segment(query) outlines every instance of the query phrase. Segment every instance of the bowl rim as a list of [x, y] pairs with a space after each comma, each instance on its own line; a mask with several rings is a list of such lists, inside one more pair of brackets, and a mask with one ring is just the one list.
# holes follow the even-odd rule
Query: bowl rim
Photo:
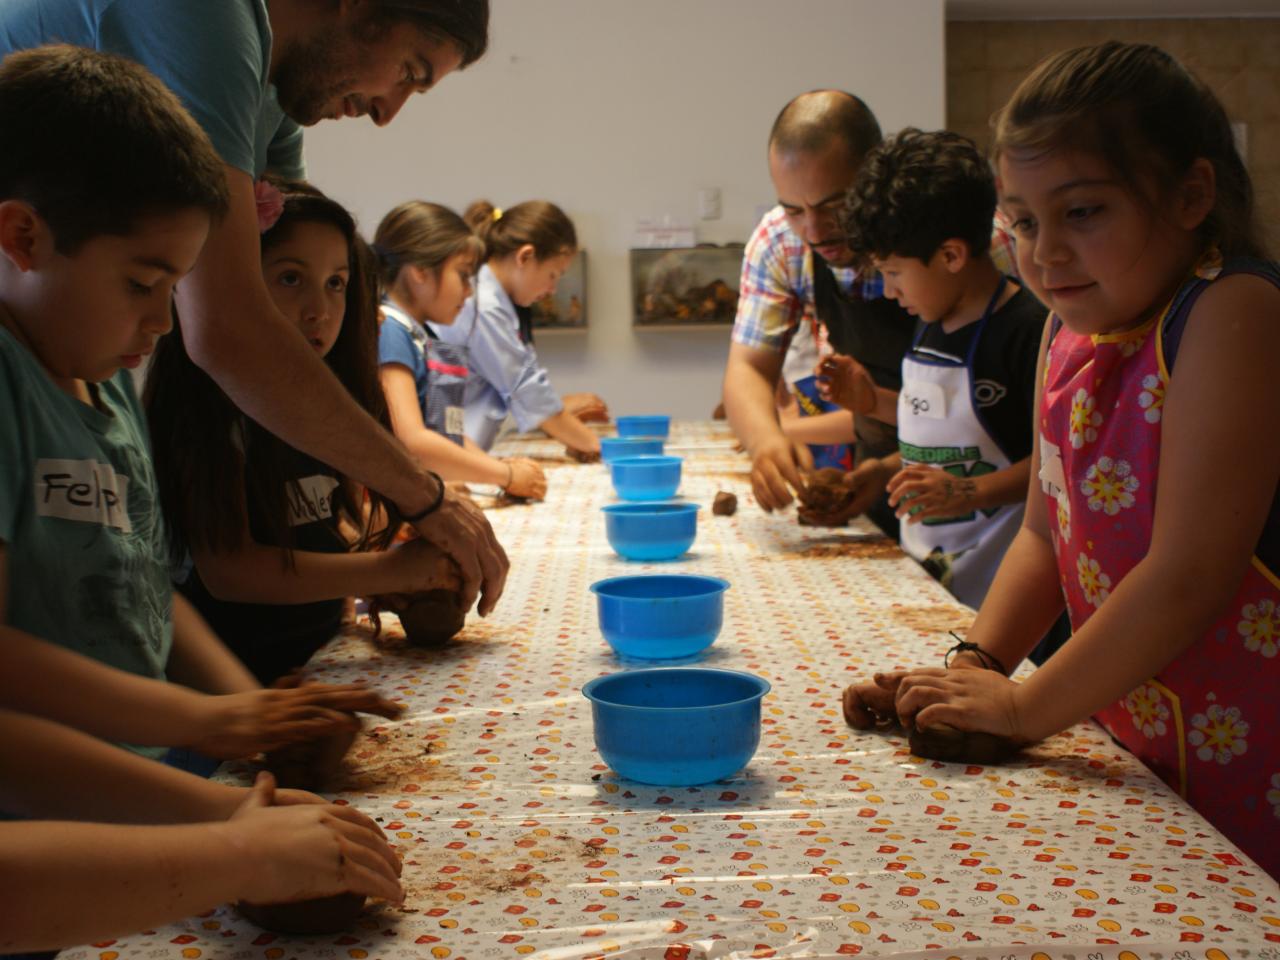
[[613, 458], [610, 462], [610, 467], [620, 465], [638, 467], [664, 467], [681, 466], [684, 458], [679, 455], [664, 454], [645, 454], [631, 455]]
[[[623, 670], [605, 674], [588, 681], [579, 689], [583, 696], [594, 704], [603, 704], [615, 709], [642, 711], [674, 711], [696, 709], [705, 709], [709, 707], [727, 707], [761, 700], [772, 691], [772, 685], [770, 681], [758, 675], [744, 671], [710, 667], [685, 666], [681, 667], [654, 667], [641, 670]], [[760, 687], [759, 691], [743, 698], [701, 707], [677, 706], [670, 707], [621, 704], [595, 696], [596, 688], [617, 677], [664, 674], [672, 673], [725, 675], [748, 679]]]
[[[711, 589], [704, 593], [669, 599], [693, 599], [716, 595], [721, 595], [731, 587], [730, 582], [722, 578], [704, 574], [624, 574], [598, 580], [589, 586], [590, 591], [599, 597], [606, 588], [613, 584], [623, 581], [666, 579], [673, 579], [703, 582], [718, 589]], [[622, 597], [612, 594], [603, 594], [611, 599], [618, 600], [633, 600], [650, 601], [656, 598], [644, 598]]]
[[602, 513], [613, 515], [681, 515], [696, 512], [701, 509], [701, 504], [686, 500], [656, 500], [654, 501], [629, 501], [605, 504], [600, 509]]

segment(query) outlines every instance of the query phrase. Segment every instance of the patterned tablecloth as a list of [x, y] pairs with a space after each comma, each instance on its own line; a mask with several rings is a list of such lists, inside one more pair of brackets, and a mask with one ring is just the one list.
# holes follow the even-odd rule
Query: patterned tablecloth
[[[372, 908], [350, 935], [303, 940], [265, 935], [228, 908], [157, 931], [64, 952], [72, 960], [285, 960], [289, 958], [638, 958], [661, 960], [762, 957], [1033, 958], [1041, 960], [1280, 960], [1280, 887], [1093, 725], [1079, 725], [1004, 767], [944, 765], [913, 758], [899, 736], [852, 732], [841, 719], [840, 690], [876, 669], [939, 663], [949, 628], [964, 628], [973, 616], [891, 545], [862, 525], [836, 531], [799, 528], [791, 511], [767, 517], [752, 501], [745, 462], [722, 424], [679, 424], [667, 449], [686, 456], [682, 495], [703, 504], [695, 549], [675, 564], [631, 565], [611, 554], [598, 508], [612, 496], [606, 468], [568, 464], [549, 441], [508, 442], [503, 450], [546, 460], [550, 490], [546, 504], [495, 509], [489, 515], [514, 560], [505, 598], [488, 621], [474, 620], [447, 649], [427, 651], [373, 641], [367, 628], [342, 636], [315, 659], [315, 673], [330, 681], [364, 679], [396, 694], [409, 708], [403, 720], [367, 730], [357, 748], [358, 768], [339, 797], [378, 818], [403, 855], [406, 904]], [[769, 679], [760, 749], [748, 768], [731, 780], [697, 788], [659, 789], [621, 780], [601, 763], [592, 743], [590, 708], [578, 690], [589, 678], [622, 668], [600, 638], [590, 583], [602, 577], [648, 569], [707, 572], [730, 580], [724, 630], [704, 662], [756, 673]], [[718, 518], [706, 509], [718, 489], [738, 493], [738, 515]]]

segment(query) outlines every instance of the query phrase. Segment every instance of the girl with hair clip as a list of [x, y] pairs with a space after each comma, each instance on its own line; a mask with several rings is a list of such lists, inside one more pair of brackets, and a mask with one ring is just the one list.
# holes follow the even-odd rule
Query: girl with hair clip
[[[1223, 108], [1206, 86], [1157, 47], [1112, 42], [1055, 54], [1036, 68], [994, 120], [1001, 205], [1014, 225], [1020, 274], [1051, 311], [1041, 346], [1035, 419], [1038, 431], [1026, 515], [966, 640], [953, 649], [949, 668], [888, 675], [845, 691], [846, 717], [858, 728], [895, 712], [904, 723], [990, 732], [1023, 744], [1041, 740], [1091, 715], [1270, 874], [1280, 877], [1280, 845], [1274, 842], [1280, 809], [1280, 741], [1273, 730], [1280, 677], [1280, 446], [1273, 435], [1280, 411], [1273, 366], [1280, 351], [1280, 273], [1265, 257], [1255, 231], [1252, 187]], [[1006, 678], [1066, 605], [1074, 634], [1047, 663], [1021, 684]]]
[[[385, 551], [400, 524], [394, 508], [376, 493], [366, 492], [338, 472], [291, 447], [242, 414], [187, 354], [179, 326], [157, 348], [145, 394], [162, 500], [177, 557], [189, 553], [195, 565], [179, 589], [263, 684], [269, 683], [305, 663], [340, 627], [344, 597], [403, 594], [460, 586], [455, 566], [441, 551], [422, 539]], [[305, 183], [280, 182], [259, 190], [262, 270], [273, 300], [366, 411], [385, 424], [386, 412], [376, 374], [377, 300], [371, 258], [348, 211]]]
[[383, 319], [379, 335], [379, 377], [395, 434], [421, 462], [447, 480], [496, 485], [509, 495], [530, 499], [543, 499], [547, 482], [541, 466], [527, 458], [496, 459], [466, 437], [463, 407], [469, 368], [467, 343], [444, 342], [437, 328], [445, 329], [454, 322], [471, 291], [471, 281], [482, 249], [479, 242], [456, 213], [440, 205], [414, 200], [396, 207], [385, 216], [376, 231], [373, 251], [379, 262]]
[[483, 264], [477, 276], [476, 289], [452, 327], [440, 335], [451, 343], [468, 343], [471, 363], [465, 398], [466, 435], [485, 449], [491, 447], [509, 413], [522, 433], [537, 428], [564, 444], [569, 454], [579, 460], [599, 459], [599, 438], [583, 421], [608, 419], [607, 407], [599, 397], [589, 393], [557, 395], [534, 349], [530, 306], [555, 290], [578, 248], [574, 225], [559, 207], [544, 201], [527, 201], [504, 211], [485, 201], [477, 201], [468, 208], [464, 217], [484, 245]]

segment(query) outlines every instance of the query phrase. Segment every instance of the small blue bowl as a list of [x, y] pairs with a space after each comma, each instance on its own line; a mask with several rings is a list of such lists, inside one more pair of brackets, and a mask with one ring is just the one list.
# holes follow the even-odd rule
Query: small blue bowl
[[670, 435], [670, 417], [663, 415], [651, 416], [626, 416], [618, 417], [616, 421], [617, 433], [619, 437], [657, 437], [665, 439]]
[[654, 455], [617, 457], [609, 463], [614, 490], [621, 499], [631, 501], [645, 501], [664, 500], [674, 496], [680, 485], [683, 458], [675, 456]]
[[625, 559], [647, 561], [672, 560], [684, 554], [692, 545], [696, 537], [698, 503], [623, 503], [604, 506], [606, 536], [612, 548]]
[[714, 576], [674, 575], [635, 575], [610, 578], [593, 583], [589, 589], [596, 595], [600, 629], [606, 641], [619, 655], [644, 659], [674, 659], [690, 656], [710, 646], [719, 634], [723, 620], [723, 594], [730, 587], [728, 582]]
[[648, 455], [662, 455], [664, 450], [664, 441], [660, 438], [622, 437], [608, 437], [601, 439], [601, 458], [607, 464], [618, 458], [625, 457]]
[[662, 786], [687, 786], [709, 783], [732, 776], [750, 762], [758, 746], [761, 728], [761, 700], [770, 689], [768, 681], [748, 673], [708, 668], [663, 668], [616, 673], [591, 680], [581, 690], [592, 705], [595, 742], [603, 760], [621, 776], [643, 783]]

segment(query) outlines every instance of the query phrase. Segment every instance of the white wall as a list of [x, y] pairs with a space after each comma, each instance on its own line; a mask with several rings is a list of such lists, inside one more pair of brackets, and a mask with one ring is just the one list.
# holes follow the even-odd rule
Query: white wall
[[[773, 202], [764, 153], [768, 130], [777, 111], [797, 92], [828, 86], [852, 91], [868, 102], [887, 132], [908, 124], [934, 129], [944, 123], [944, 0], [492, 0], [492, 43], [485, 59], [408, 104], [393, 124], [381, 130], [354, 121], [326, 122], [306, 134], [309, 175], [317, 185], [352, 207], [369, 235], [388, 208], [413, 196], [461, 208], [481, 195], [502, 206], [538, 197], [560, 204], [574, 221], [588, 257], [588, 332], [540, 334], [537, 348], [559, 391], [596, 390], [617, 413], [664, 412], [683, 417], [707, 417], [718, 400], [729, 330], [633, 331], [627, 255], [636, 218], [669, 216], [697, 224], [700, 242], [746, 241], [760, 207]], [[722, 192], [722, 220], [696, 222], [698, 189], [717, 186]]]

